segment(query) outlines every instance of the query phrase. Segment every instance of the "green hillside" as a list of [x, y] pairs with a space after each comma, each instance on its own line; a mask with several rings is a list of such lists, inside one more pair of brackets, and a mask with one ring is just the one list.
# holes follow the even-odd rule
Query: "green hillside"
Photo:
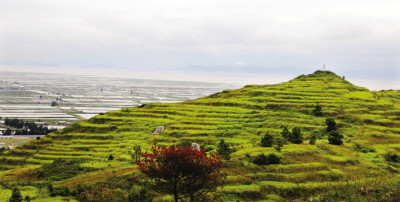
[[[221, 200], [226, 201], [260, 201], [309, 200], [316, 199], [323, 194], [352, 187], [356, 189], [382, 182], [396, 184], [399, 178], [400, 166], [400, 90], [374, 92], [362, 87], [358, 87], [329, 71], [318, 71], [312, 74], [300, 76], [290, 81], [274, 85], [249, 85], [240, 89], [228, 90], [205, 97], [178, 103], [158, 103], [108, 112], [78, 123], [40, 139], [25, 144], [0, 156], [1, 180], [0, 201], [5, 201], [11, 194], [11, 186], [19, 186], [23, 196], [28, 195], [36, 201], [61, 201], [75, 198], [67, 195], [51, 197], [48, 188], [50, 182], [55, 189], [68, 189], [72, 192], [82, 186], [87, 188], [100, 186], [112, 188], [115, 194], [128, 194], [133, 184], [138, 187], [141, 176], [129, 153], [135, 145], [140, 145], [143, 151], [149, 151], [154, 142], [163, 145], [171, 145], [173, 140], [185, 146], [195, 142], [214, 153], [221, 139], [230, 144], [234, 150], [230, 159], [224, 161], [227, 177], [225, 186], [221, 188]], [[305, 141], [301, 144], [285, 143], [279, 152], [275, 147], [261, 147], [260, 140], [268, 132], [278, 139], [285, 126], [291, 131], [295, 127], [301, 128]], [[339, 133], [344, 135], [343, 145], [329, 145], [325, 120], [330, 117], [335, 119]], [[251, 162], [256, 156], [262, 154], [276, 153], [281, 159], [280, 164], [260, 166]], [[149, 193], [154, 197], [154, 201], [172, 201], [170, 196], [163, 196], [156, 193]], [[318, 103], [322, 108], [323, 116], [314, 116], [311, 112]], [[69, 160], [60, 171], [53, 161], [60, 160]], [[159, 125], [166, 129], [158, 135], [151, 135]], [[318, 137], [315, 145], [311, 145], [308, 141], [310, 136]], [[108, 160], [111, 153], [115, 160]], [[99, 182], [107, 182], [105, 186]]]

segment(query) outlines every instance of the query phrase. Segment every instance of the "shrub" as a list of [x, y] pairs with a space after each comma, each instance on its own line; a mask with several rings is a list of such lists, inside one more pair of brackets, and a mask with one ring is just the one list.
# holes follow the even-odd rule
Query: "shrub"
[[400, 163], [400, 157], [398, 155], [394, 154], [389, 154], [389, 153], [384, 156], [386, 160], [387, 161], [389, 162]]
[[114, 157], [111, 153], [108, 158], [108, 160], [114, 160]]
[[334, 119], [332, 118], [328, 118], [326, 119], [327, 129], [326, 128], [327, 132], [334, 131], [336, 131], [336, 123]]
[[284, 127], [282, 133], [281, 132], [282, 137], [288, 140], [289, 140], [291, 135], [287, 127]]
[[217, 152], [222, 155], [223, 155], [224, 158], [228, 160], [230, 159], [230, 155], [233, 151], [230, 147], [228, 143], [225, 143], [225, 142], [222, 138], [219, 144], [218, 143]]
[[268, 158], [269, 164], [279, 164], [280, 162], [280, 156], [279, 158], [276, 154], [272, 153], [268, 155]]
[[254, 158], [252, 162], [257, 165], [267, 165], [269, 164], [268, 159], [268, 157], [263, 154], [259, 154], [261, 155], [258, 155]]
[[282, 138], [280, 137], [276, 139], [275, 142], [275, 148], [279, 153], [281, 150], [281, 146], [282, 148], [285, 142], [286, 141]]
[[12, 195], [10, 199], [9, 198], [9, 202], [22, 202], [22, 196], [19, 190], [20, 189], [14, 188], [12, 191]]
[[124, 194], [121, 189], [113, 187], [113, 186], [108, 183], [102, 182], [97, 182], [96, 184], [89, 186], [85, 187], [76, 197], [78, 201], [85, 202], [100, 202], [119, 201], [124, 201], [126, 198]]
[[329, 144], [338, 145], [339, 145], [343, 144], [342, 138], [343, 140], [343, 135], [336, 131], [331, 131], [328, 136], [328, 138]]
[[303, 141], [303, 136], [301, 132], [301, 129], [299, 127], [295, 127], [292, 129], [292, 133], [290, 137], [289, 141], [295, 144], [301, 144]]
[[316, 143], [317, 138], [315, 134], [312, 134], [310, 137], [309, 144], [313, 145], [317, 144]]
[[312, 111], [312, 115], [319, 117], [323, 116], [322, 108], [318, 103]]
[[136, 145], [133, 147], [133, 151], [129, 151], [130, 156], [131, 154], [132, 161], [134, 161], [134, 163], [137, 163], [140, 158], [142, 153], [141, 151], [141, 147], [140, 145]]
[[263, 154], [258, 155], [254, 158], [252, 162], [257, 165], [262, 165], [279, 164], [280, 162], [280, 157], [273, 153], [272, 153], [267, 156], [266, 156]]
[[70, 159], [66, 160], [62, 159], [56, 159], [52, 164], [48, 164], [43, 166], [35, 172], [35, 175], [40, 179], [46, 179], [49, 181], [58, 181], [63, 179], [67, 179], [84, 172], [88, 169], [86, 169], [80, 166], [80, 165], [83, 161], [79, 159]]
[[358, 144], [355, 145], [351, 148], [355, 151], [356, 151], [364, 153], [372, 152], [376, 152], [376, 151], [373, 147], [369, 147]]
[[261, 146], [264, 147], [272, 147], [273, 143], [273, 136], [269, 133], [267, 132], [263, 138], [262, 136], [261, 142]]

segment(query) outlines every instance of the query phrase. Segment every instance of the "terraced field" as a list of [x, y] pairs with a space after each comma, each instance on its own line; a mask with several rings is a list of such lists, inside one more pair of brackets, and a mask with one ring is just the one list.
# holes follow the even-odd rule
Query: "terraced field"
[[[141, 145], [143, 150], [149, 150], [154, 142], [163, 145], [171, 145], [173, 140], [182, 145], [195, 142], [212, 152], [216, 151], [217, 145], [221, 139], [230, 144], [235, 151], [229, 160], [224, 161], [227, 174], [226, 185], [221, 188], [221, 200], [228, 201], [282, 201], [296, 199], [310, 200], [324, 193], [350, 185], [363, 186], [382, 178], [399, 179], [400, 163], [387, 161], [387, 154], [396, 155], [400, 154], [400, 91], [386, 91], [372, 92], [365, 88], [355, 86], [330, 71], [318, 71], [313, 74], [300, 76], [288, 82], [274, 85], [253, 85], [234, 90], [227, 90], [202, 98], [176, 103], [155, 103], [109, 112], [75, 124], [49, 135], [45, 138], [28, 143], [14, 150], [6, 152], [1, 158], [1, 180], [3, 187], [3, 196], [12, 194], [4, 188], [19, 185], [23, 194], [30, 194], [38, 199], [49, 197], [47, 192], [38, 187], [43, 182], [38, 179], [27, 177], [29, 173], [58, 159], [82, 159], [81, 166], [89, 170], [71, 178], [53, 181], [55, 186], [66, 186], [73, 189], [82, 184], [94, 184], [105, 180], [112, 176], [136, 176], [137, 169], [128, 152], [136, 145]], [[280, 136], [284, 126], [290, 129], [300, 126], [305, 140], [302, 144], [286, 143], [279, 152], [273, 147], [260, 147], [260, 141], [262, 136], [268, 132], [276, 137]], [[340, 133], [344, 135], [344, 144], [339, 146], [328, 144], [325, 120], [328, 116], [335, 118]], [[268, 154], [275, 153], [281, 158], [281, 163], [276, 165], [259, 166], [251, 162], [253, 158], [260, 153]], [[324, 116], [320, 117], [310, 115], [316, 104], [321, 105]], [[171, 201], [171, 198], [153, 193], [154, 201]], [[164, 126], [165, 130], [159, 135], [150, 135], [159, 126]], [[307, 141], [312, 134], [318, 137], [316, 144], [312, 145]], [[108, 160], [110, 154], [116, 159]]]

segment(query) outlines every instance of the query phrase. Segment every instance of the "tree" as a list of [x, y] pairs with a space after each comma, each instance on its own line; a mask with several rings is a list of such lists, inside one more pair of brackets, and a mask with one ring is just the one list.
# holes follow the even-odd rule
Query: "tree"
[[263, 138], [262, 136], [261, 142], [261, 146], [264, 147], [272, 147], [274, 141], [273, 140], [273, 136], [269, 133], [267, 132]]
[[142, 153], [141, 150], [141, 146], [139, 145], [137, 145], [133, 147], [133, 151], [129, 151], [130, 155], [131, 155], [132, 159], [136, 164], [140, 158]]
[[329, 133], [328, 138], [329, 144], [337, 145], [341, 145], [343, 143], [342, 138], [343, 140], [343, 135], [336, 131], [332, 131], [330, 132]]
[[316, 143], [317, 138], [315, 134], [312, 134], [310, 137], [309, 144], [311, 145], [315, 145]]
[[29, 195], [26, 195], [24, 199], [26, 202], [31, 202], [31, 199]]
[[336, 131], [336, 123], [334, 119], [332, 118], [328, 118], [326, 119], [327, 129], [326, 128], [327, 132], [334, 131]]
[[191, 202], [195, 201], [211, 192], [215, 192], [217, 187], [222, 184], [222, 176], [225, 175], [220, 172], [223, 166], [221, 158], [212, 154], [207, 154], [205, 150], [201, 149], [200, 151], [188, 147], [184, 148], [180, 146], [173, 145], [169, 147], [153, 145], [152, 149], [152, 153], [142, 153], [143, 159], [138, 160], [139, 170], [149, 178], [149, 182], [146, 184], [152, 189], [161, 193], [173, 195], [175, 202], [178, 202], [178, 199], [189, 198]]
[[9, 198], [9, 202], [22, 202], [22, 196], [19, 190], [20, 189], [14, 188], [12, 191], [12, 195], [10, 199]]
[[114, 160], [114, 157], [111, 153], [108, 158], [108, 160]]
[[319, 117], [323, 116], [322, 108], [318, 103], [312, 111], [312, 115]]
[[280, 163], [280, 159], [276, 154], [272, 153], [267, 156], [266, 156], [263, 154], [258, 155], [254, 158], [252, 162], [256, 164], [257, 165], [263, 165], [278, 164]]
[[290, 133], [287, 127], [285, 126], [283, 129], [282, 133], [281, 133], [283, 138], [287, 139], [288, 141], [290, 138]]
[[281, 137], [280, 137], [276, 139], [275, 142], [275, 148], [279, 153], [281, 150], [281, 149], [283, 146], [285, 142], [285, 140]]
[[294, 127], [292, 130], [292, 132], [291, 137], [289, 141], [295, 144], [301, 144], [303, 141], [303, 136], [301, 132], [301, 129], [298, 127]]
[[227, 160], [231, 159], [230, 158], [230, 155], [233, 151], [229, 146], [228, 142], [227, 144], [222, 138], [219, 144], [218, 143], [217, 152], [222, 155], [223, 155], [223, 157]]
[[254, 158], [252, 162], [257, 165], [268, 165], [268, 157], [263, 154], [260, 154], [258, 155]]

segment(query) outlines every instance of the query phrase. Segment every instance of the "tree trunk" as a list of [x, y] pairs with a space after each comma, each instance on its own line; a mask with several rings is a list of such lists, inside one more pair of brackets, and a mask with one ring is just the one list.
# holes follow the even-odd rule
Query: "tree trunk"
[[176, 177], [173, 183], [173, 193], [175, 201], [176, 202], [178, 202], [178, 197], [177, 188], [177, 184]]

